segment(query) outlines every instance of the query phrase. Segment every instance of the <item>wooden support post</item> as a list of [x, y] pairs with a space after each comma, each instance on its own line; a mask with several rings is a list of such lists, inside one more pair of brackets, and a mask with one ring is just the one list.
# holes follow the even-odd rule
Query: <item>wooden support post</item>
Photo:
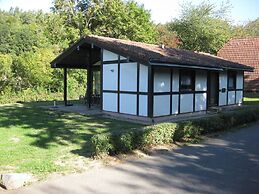
[[64, 103], [66, 107], [68, 105], [67, 98], [67, 68], [64, 68], [64, 90], [63, 88], [64, 96]]
[[90, 48], [89, 55], [89, 60], [87, 66], [87, 101], [89, 110], [91, 108], [91, 104], [92, 90], [92, 84], [93, 80], [92, 73], [92, 66], [91, 68], [92, 64], [91, 65], [92, 61], [92, 53], [91, 49], [93, 48]]

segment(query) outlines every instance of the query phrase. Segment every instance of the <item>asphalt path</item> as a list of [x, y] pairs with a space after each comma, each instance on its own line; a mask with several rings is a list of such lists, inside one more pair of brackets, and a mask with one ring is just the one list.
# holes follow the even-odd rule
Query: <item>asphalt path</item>
[[181, 147], [171, 151], [154, 153], [150, 156], [139, 159], [133, 159], [129, 160], [124, 163], [113, 166], [90, 170], [84, 173], [65, 176], [57, 179], [35, 184], [15, 191], [6, 191], [3, 193], [36, 194], [67, 194], [74, 193], [78, 194], [89, 193], [101, 194], [108, 193], [116, 194], [139, 193], [205, 193], [213, 193], [217, 194], [221, 193], [236, 194], [259, 194], [259, 124], [229, 132], [224, 133], [217, 137], [211, 138], [199, 144]]

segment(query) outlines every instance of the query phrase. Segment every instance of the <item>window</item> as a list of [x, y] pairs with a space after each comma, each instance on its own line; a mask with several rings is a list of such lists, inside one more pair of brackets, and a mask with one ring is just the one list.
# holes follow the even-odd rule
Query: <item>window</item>
[[195, 71], [189, 70], [183, 70], [185, 71], [180, 71], [180, 91], [194, 91], [195, 81]]
[[235, 90], [236, 88], [236, 73], [234, 72], [228, 72], [228, 90]]

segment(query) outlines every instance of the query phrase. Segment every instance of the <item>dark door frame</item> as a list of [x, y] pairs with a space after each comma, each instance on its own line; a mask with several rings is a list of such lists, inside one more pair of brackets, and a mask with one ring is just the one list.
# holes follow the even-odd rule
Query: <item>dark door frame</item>
[[[218, 106], [219, 104], [219, 72], [212, 71], [208, 71], [208, 84], [207, 88], [208, 94], [208, 107], [211, 107], [215, 105]], [[216, 99], [215, 100], [216, 104], [211, 104], [211, 86], [212, 88], [211, 83], [211, 75], [212, 73], [216, 75], [217, 79], [216, 80], [216, 85], [215, 90], [216, 94], [215, 95]]]

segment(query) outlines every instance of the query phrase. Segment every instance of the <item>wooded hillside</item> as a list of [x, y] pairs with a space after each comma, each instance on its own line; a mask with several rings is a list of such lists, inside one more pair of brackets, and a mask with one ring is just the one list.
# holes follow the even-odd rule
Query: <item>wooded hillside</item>
[[[207, 52], [214, 53], [227, 41], [232, 37], [259, 36], [259, 19], [251, 22], [243, 26], [235, 26], [226, 18], [224, 14], [219, 17], [218, 13], [225, 13], [227, 8], [217, 8], [213, 5], [208, 3], [203, 3], [197, 6], [183, 6], [181, 17], [163, 25], [156, 25], [152, 22], [150, 12], [140, 5], [133, 1], [113, 0], [54, 0], [51, 13], [35, 12], [25, 12], [18, 9], [12, 9], [8, 12], [4, 11], [0, 11], [0, 103], [3, 103], [26, 100], [39, 100], [60, 98], [62, 89], [62, 71], [50, 68], [50, 61], [81, 36], [88, 34], [92, 34], [158, 44], [164, 44], [171, 47], [176, 47]], [[69, 77], [68, 88], [71, 97], [77, 97], [84, 94], [86, 83], [86, 72], [81, 70], [69, 71]]]

